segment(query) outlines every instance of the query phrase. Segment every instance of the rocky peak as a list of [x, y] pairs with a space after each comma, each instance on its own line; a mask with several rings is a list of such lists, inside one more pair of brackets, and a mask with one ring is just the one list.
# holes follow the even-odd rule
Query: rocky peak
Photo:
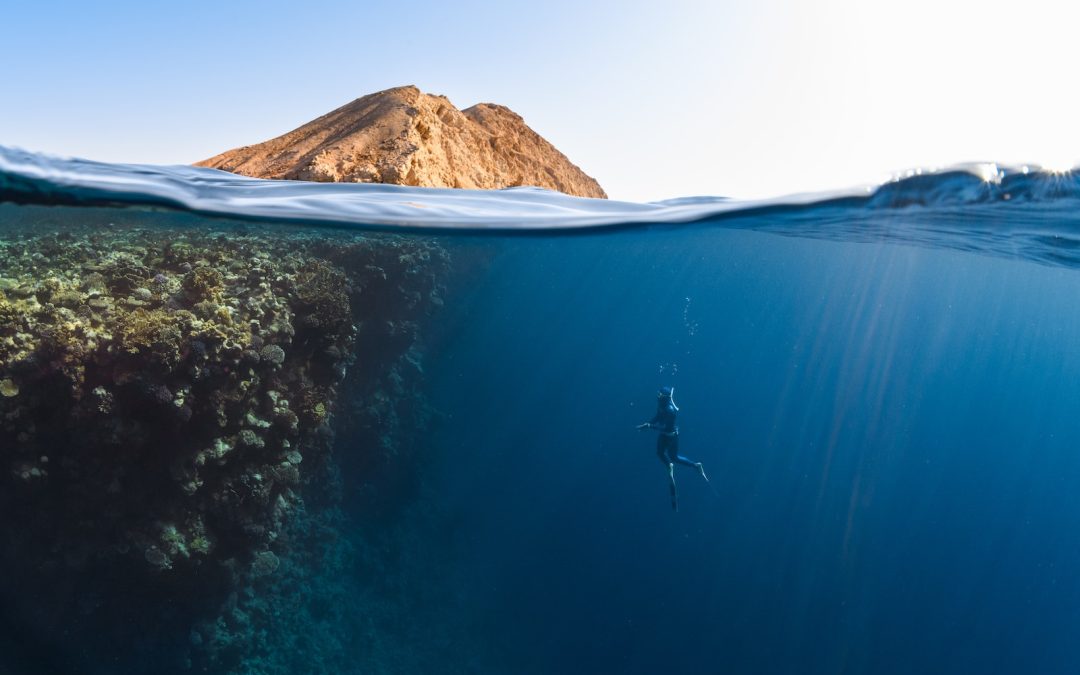
[[231, 150], [196, 164], [256, 177], [331, 182], [370, 182], [433, 187], [492, 189], [524, 185], [538, 186], [577, 196], [607, 198], [600, 185], [527, 125], [521, 116], [504, 106], [484, 102], [460, 111], [444, 96], [426, 94], [410, 84], [361, 97], [288, 133], [262, 143]]

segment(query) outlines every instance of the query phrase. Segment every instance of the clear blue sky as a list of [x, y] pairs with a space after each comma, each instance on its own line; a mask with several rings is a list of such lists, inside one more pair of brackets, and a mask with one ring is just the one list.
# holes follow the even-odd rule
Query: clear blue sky
[[508, 105], [602, 184], [614, 198], [641, 200], [700, 194], [752, 197], [847, 186], [882, 179], [891, 171], [965, 161], [1041, 162], [1061, 166], [1080, 158], [1079, 90], [1075, 70], [1078, 11], [1060, 0], [933, 0], [709, 1], [705, 0], [492, 2], [246, 2], [4, 2], [0, 55], [5, 67], [0, 92], [0, 144], [107, 161], [186, 163], [278, 135], [363, 94], [406, 83], [447, 96], [460, 108], [483, 100]]

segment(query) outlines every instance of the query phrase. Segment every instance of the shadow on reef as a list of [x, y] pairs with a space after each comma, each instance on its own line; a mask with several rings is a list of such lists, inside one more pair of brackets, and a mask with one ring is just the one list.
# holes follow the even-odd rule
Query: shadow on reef
[[431, 239], [294, 228], [261, 228], [137, 211], [4, 207], [0, 212], [0, 490], [3, 620], [28, 639], [56, 639], [38, 650], [34, 672], [343, 672], [349, 646], [311, 632], [341, 622], [350, 597], [350, 542], [342, 537], [340, 472], [332, 451], [337, 430], [350, 440], [339, 452], [356, 476], [387, 465], [424, 423], [426, 410], [421, 393], [420, 322], [438, 305], [449, 254]]

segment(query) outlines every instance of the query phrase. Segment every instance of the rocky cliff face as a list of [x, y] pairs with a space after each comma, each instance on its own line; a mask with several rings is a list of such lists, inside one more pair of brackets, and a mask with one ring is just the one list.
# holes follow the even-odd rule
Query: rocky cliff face
[[538, 186], [577, 196], [607, 198], [599, 184], [571, 162], [562, 153], [526, 125], [521, 117], [504, 106], [482, 103], [460, 111], [446, 97], [425, 94], [412, 85], [367, 95], [277, 138], [256, 145], [237, 148], [196, 164], [256, 177], [331, 182], [374, 182], [417, 186], [492, 189], [525, 185]]

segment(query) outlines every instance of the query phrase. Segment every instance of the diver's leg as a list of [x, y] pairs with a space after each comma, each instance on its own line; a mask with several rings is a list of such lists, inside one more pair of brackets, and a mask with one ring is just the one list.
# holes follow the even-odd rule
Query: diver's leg
[[657, 455], [661, 462], [667, 466], [669, 478], [669, 484], [672, 508], [676, 511], [678, 510], [677, 501], [677, 492], [674, 477], [674, 464], [672, 463], [671, 456], [674, 452], [672, 444], [673, 438], [660, 434], [657, 439]]
[[659, 460], [665, 465], [671, 464], [668, 458], [666, 440], [668, 439], [661, 433], [657, 438], [657, 455]]
[[671, 505], [674, 511], [678, 511], [677, 489], [674, 477], [674, 464], [669, 462], [668, 466], [670, 486]]
[[674, 462], [682, 465], [695, 468], [707, 482], [709, 480], [703, 467], [703, 463], [699, 462], [694, 462], [678, 454], [674, 459]]
[[672, 437], [672, 442], [669, 450], [671, 461], [679, 464], [697, 469], [705, 480], [709, 481], [701, 462], [695, 462], [679, 454], [678, 453], [678, 436]]

